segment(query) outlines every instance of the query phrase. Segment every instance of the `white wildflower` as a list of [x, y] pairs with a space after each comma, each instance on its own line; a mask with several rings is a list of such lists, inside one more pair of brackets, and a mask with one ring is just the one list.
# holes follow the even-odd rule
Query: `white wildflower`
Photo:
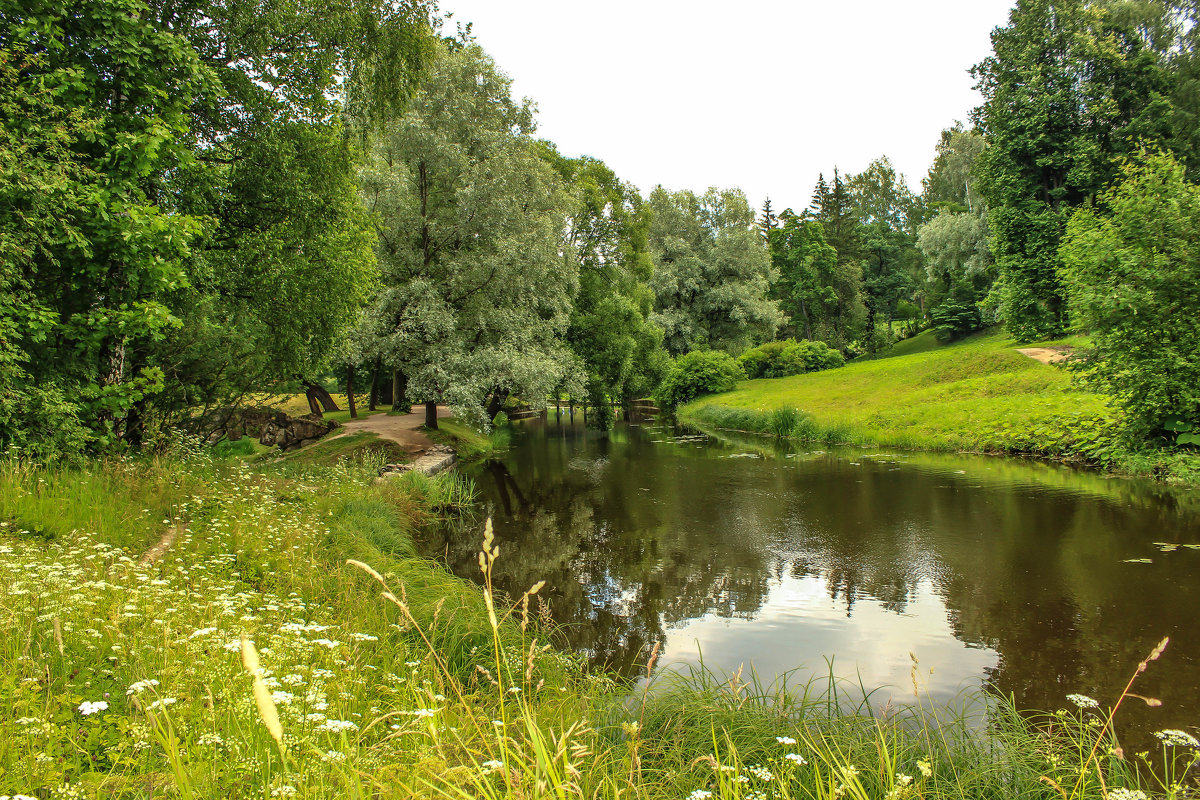
[[797, 744], [797, 740], [795, 738], [788, 736], [777, 736], [775, 738], [778, 743], [786, 745], [793, 745]]
[[796, 753], [789, 753], [784, 756], [785, 759], [793, 762], [799, 766], [805, 765], [807, 762], [805, 758], [801, 755]]
[[1175, 729], [1164, 729], [1153, 734], [1162, 741], [1165, 746], [1182, 746], [1200, 749], [1200, 742], [1193, 735], [1181, 730]]
[[1094, 699], [1088, 696], [1080, 694], [1068, 694], [1066, 699], [1081, 709], [1095, 709], [1099, 707], [1099, 703]]
[[109, 705], [107, 701], [100, 700], [98, 701], [83, 701], [78, 707], [79, 712], [85, 716], [94, 714], [108, 709]]

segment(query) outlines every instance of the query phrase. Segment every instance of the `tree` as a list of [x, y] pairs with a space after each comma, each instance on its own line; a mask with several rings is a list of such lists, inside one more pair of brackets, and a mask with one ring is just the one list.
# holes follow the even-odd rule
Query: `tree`
[[742, 191], [710, 189], [700, 197], [689, 191], [670, 192], [660, 186], [654, 189], [647, 201], [652, 213], [649, 241], [655, 265], [651, 286], [655, 293], [655, 314], [652, 320], [664, 330], [666, 350], [675, 356], [698, 349], [719, 349], [737, 355], [753, 344], [770, 339], [783, 319], [776, 302], [767, 297], [774, 273], [769, 256], [756, 231], [754, 216]]
[[984, 204], [975, 174], [975, 170], [979, 157], [987, 147], [987, 142], [977, 130], [964, 130], [960, 123], [951, 128], [943, 130], [936, 148], [936, 156], [927, 176], [923, 181], [924, 201], [927, 207], [955, 212], [980, 213]]
[[[0, 54], [15, 68], [5, 82], [6, 102], [44, 89], [43, 102], [5, 129], [25, 142], [54, 137], [56, 149], [46, 150], [74, 200], [61, 208], [61, 224], [27, 249], [18, 269], [24, 308], [36, 311], [37, 327], [5, 319], [0, 327], [15, 326], [22, 383], [60, 387], [96, 443], [139, 442], [152, 414], [164, 423], [211, 403], [236, 402], [249, 391], [322, 368], [341, 329], [348, 325], [373, 269], [371, 236], [355, 194], [352, 142], [340, 118], [348, 102], [376, 117], [402, 103], [432, 39], [427, 7], [365, 0], [332, 0], [315, 13], [287, 3], [234, 4], [200, 1], [87, 0], [69, 4], [59, 0], [0, 1]], [[27, 191], [13, 194], [15, 221], [32, 209]], [[64, 126], [63, 109], [76, 109], [81, 127]]]
[[1084, 361], [1087, 373], [1110, 392], [1125, 411], [1129, 432], [1137, 439], [1162, 433], [1173, 421], [1184, 421], [1194, 428], [1200, 425], [1200, 187], [1186, 180], [1184, 166], [1170, 154], [1148, 154], [1123, 165], [1121, 180], [1093, 206], [1085, 206], [1072, 215], [1063, 244], [1061, 273], [1075, 324], [1091, 335], [1092, 347]]
[[926, 279], [929, 289], [930, 311], [938, 338], [947, 341], [977, 330], [986, 323], [979, 304], [986, 298], [995, 278], [994, 262], [988, 244], [989, 234], [985, 203], [979, 193], [974, 173], [979, 157], [987, 147], [984, 140], [976, 131], [965, 131], [958, 125], [942, 132], [935, 160], [924, 183], [926, 206], [936, 209], [935, 215], [917, 229], [917, 244], [926, 261]]
[[923, 212], [919, 200], [908, 188], [903, 176], [898, 175], [886, 156], [872, 161], [867, 169], [848, 180], [849, 192], [859, 226], [863, 268], [863, 288], [867, 314], [867, 345], [873, 349], [876, 320], [883, 317], [890, 329], [901, 300], [908, 295], [916, 284], [920, 255], [916, 248], [916, 230]]
[[764, 200], [761, 216], [759, 220], [760, 234], [764, 242], [769, 245], [770, 233], [780, 225], [780, 217], [774, 211], [769, 197]]
[[988, 204], [992, 246], [999, 272], [1000, 306], [1009, 331], [1023, 341], [1056, 335], [1068, 324], [1056, 250], [1071, 209], [1103, 189], [1115, 176], [1118, 159], [1135, 148], [1138, 141], [1163, 142], [1170, 136], [1165, 74], [1135, 32], [1119, 25], [1107, 8], [1080, 0], [1020, 0], [1010, 15], [1009, 25], [992, 32], [993, 54], [972, 69], [985, 103], [975, 111], [975, 122], [990, 144], [979, 160], [980, 189]]
[[[579, 290], [574, 299], [566, 340], [588, 374], [586, 388], [589, 404], [606, 408], [611, 398], [625, 405], [654, 391], [670, 363], [662, 347], [663, 331], [651, 322], [654, 296], [648, 284], [654, 267], [647, 247], [651, 213], [633, 186], [623, 182], [601, 161], [585, 156], [573, 159], [560, 156], [550, 143], [542, 142], [544, 156], [572, 188], [576, 207], [568, 225], [568, 243], [579, 259]], [[605, 428], [612, 422], [612, 414], [600, 413], [591, 418]]]
[[805, 339], [822, 341], [840, 349], [847, 348], [867, 312], [861, 301], [861, 267], [855, 262], [839, 262], [837, 250], [826, 241], [824, 228], [818, 221], [802, 218], [786, 209], [780, 216], [783, 224], [771, 232], [770, 253], [777, 274], [772, 293], [790, 319], [790, 323]]
[[408, 397], [427, 404], [427, 425], [437, 427], [432, 405], [440, 400], [483, 427], [487, 424], [486, 398], [514, 392], [530, 402], [541, 403], [556, 386], [576, 380], [577, 366], [563, 339], [578, 285], [578, 262], [564, 237], [564, 224], [572, 212], [571, 199], [561, 179], [538, 153], [530, 134], [534, 128], [532, 107], [512, 100], [509, 81], [479, 47], [468, 44], [439, 54], [405, 116], [388, 126], [373, 145], [371, 162], [362, 175], [362, 190], [378, 227], [382, 286], [372, 309], [386, 335], [378, 344], [384, 362], [398, 366], [406, 376]]

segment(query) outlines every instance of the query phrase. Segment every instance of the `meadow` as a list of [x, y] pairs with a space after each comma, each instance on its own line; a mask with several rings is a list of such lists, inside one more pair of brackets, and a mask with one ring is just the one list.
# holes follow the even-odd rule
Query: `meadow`
[[[1003, 697], [979, 697], [974, 719], [934, 708], [924, 698], [914, 663], [912, 704], [879, 708], [870, 689], [815, 675], [722, 675], [696, 670], [630, 686], [584, 669], [579, 658], [556, 649], [538, 583], [519, 597], [501, 597], [491, 589], [491, 569], [506, 547], [466, 502], [472, 487], [452, 475], [374, 480], [383, 457], [376, 451], [339, 449], [334, 459], [270, 460], [189, 447], [164, 456], [94, 462], [83, 468], [46, 469], [8, 460], [0, 470], [0, 788], [1, 798], [567, 798], [1070, 798], [1182, 797], [1200, 746], [1187, 731], [1164, 732], [1165, 773], [1132, 755], [1120, 759], [1105, 707], [1128, 698], [1064, 698], [1064, 709], [1040, 715], [1018, 713]], [[450, 517], [480, 537], [480, 583], [462, 581], [413, 551], [412, 532]], [[646, 653], [648, 675], [657, 654]]]
[[697, 425], [766, 434], [823, 444], [1039, 456], [1104, 467], [1119, 472], [1147, 475], [1192, 485], [1200, 481], [1200, 465], [1191, 454], [1128, 447], [1122, 440], [1117, 414], [1106, 396], [1082, 388], [1066, 366], [1043, 364], [1016, 351], [1019, 346], [1054, 347], [1071, 346], [1072, 340], [1019, 345], [1004, 333], [983, 333], [943, 347], [927, 332], [898, 344], [888, 356], [855, 361], [841, 368], [783, 378], [744, 381], [735, 391], [702, 397], [678, 410], [679, 420]]

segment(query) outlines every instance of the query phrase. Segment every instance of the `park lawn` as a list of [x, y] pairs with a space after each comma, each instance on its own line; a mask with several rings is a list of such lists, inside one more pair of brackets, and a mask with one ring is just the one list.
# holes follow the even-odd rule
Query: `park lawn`
[[784, 378], [746, 381], [730, 392], [704, 397], [679, 409], [679, 419], [703, 424], [744, 423], [744, 430], [770, 432], [769, 418], [779, 409], [797, 409], [807, 421], [800, 436], [835, 444], [906, 447], [915, 449], [996, 452], [1024, 452], [1068, 456], [1095, 442], [1083, 441], [1091, 436], [1111, 443], [1117, 420], [1106, 397], [1074, 387], [1070, 373], [1061, 367], [1043, 364], [1016, 351], [1019, 345], [1004, 334], [984, 333], [947, 346], [937, 346], [929, 333], [914, 337], [905, 354], [852, 363], [842, 368]]
[[[292, 395], [279, 395], [269, 398], [266, 405], [277, 408], [294, 417], [308, 415], [310, 412], [305, 393], [299, 393]], [[324, 419], [344, 423], [350, 420], [350, 416], [347, 397], [344, 393], [331, 393], [331, 396], [341, 410], [322, 414]], [[357, 411], [359, 418], [388, 412], [391, 406], [381, 406], [374, 411], [369, 411], [367, 407], [366, 396], [356, 392]]]

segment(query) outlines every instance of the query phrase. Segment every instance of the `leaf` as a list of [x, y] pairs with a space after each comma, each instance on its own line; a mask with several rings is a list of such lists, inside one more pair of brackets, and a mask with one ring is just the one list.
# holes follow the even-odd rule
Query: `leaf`
[[1132, 559], [1127, 559], [1123, 560], [1123, 563], [1147, 563], [1145, 564], [1153, 563], [1151, 558], [1134, 558]]

